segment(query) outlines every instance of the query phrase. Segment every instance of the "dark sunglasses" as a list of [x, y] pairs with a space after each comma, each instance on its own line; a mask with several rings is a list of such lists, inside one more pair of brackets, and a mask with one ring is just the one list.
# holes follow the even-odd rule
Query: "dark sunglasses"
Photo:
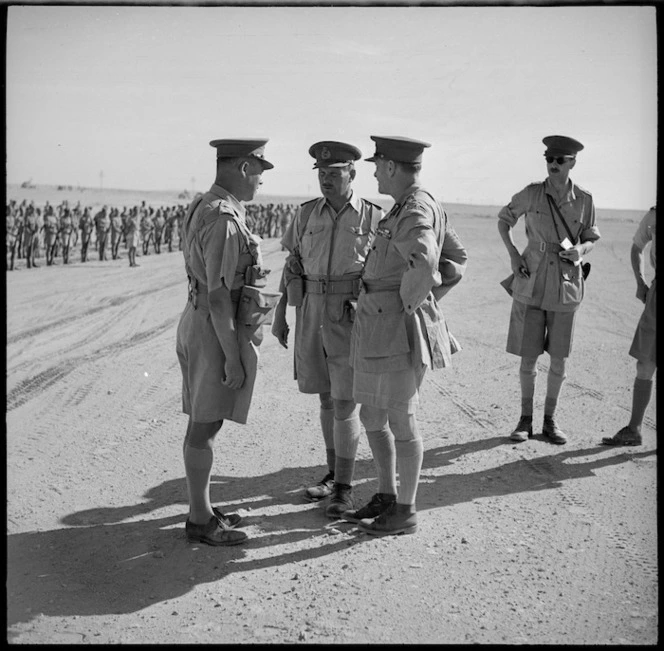
[[557, 157], [549, 156], [545, 156], [546, 161], [549, 165], [555, 161], [557, 164], [562, 165], [568, 160], [574, 160], [575, 156], [561, 156]]

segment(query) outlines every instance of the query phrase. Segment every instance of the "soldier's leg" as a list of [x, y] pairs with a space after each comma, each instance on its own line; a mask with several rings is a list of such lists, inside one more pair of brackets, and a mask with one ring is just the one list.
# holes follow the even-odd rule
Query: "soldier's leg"
[[333, 518], [339, 518], [344, 512], [353, 507], [353, 503], [351, 495], [351, 487], [354, 474], [355, 459], [360, 436], [360, 430], [359, 409], [354, 401], [348, 400], [333, 399], [334, 420], [333, 425], [333, 436], [335, 456], [334, 479], [333, 491], [330, 502], [326, 510], [326, 516]]
[[399, 477], [399, 485], [397, 493], [397, 505], [414, 506], [423, 457], [423, 443], [417, 427], [415, 413], [407, 413], [390, 409], [388, 411], [390, 428], [394, 434], [397, 466]]
[[633, 387], [632, 408], [630, 421], [628, 426], [635, 433], [640, 434], [642, 425], [646, 410], [651, 398], [653, 385], [653, 379], [656, 369], [656, 363], [648, 361], [637, 361], [636, 368], [636, 376]]
[[211, 472], [214, 458], [213, 451], [214, 438], [222, 425], [223, 421], [218, 421], [211, 423], [196, 423], [190, 419], [183, 445], [183, 455], [189, 498], [189, 519], [196, 524], [203, 524], [208, 522], [213, 515], [209, 492]]
[[331, 397], [330, 393], [322, 393], [318, 395], [320, 401], [319, 416], [326, 453], [326, 459], [328, 468], [328, 472], [323, 479], [313, 486], [306, 489], [305, 494], [305, 498], [309, 500], [316, 501], [326, 497], [331, 494], [334, 483], [336, 458], [334, 444], [334, 403]]
[[333, 400], [334, 419], [333, 424], [333, 440], [335, 459], [335, 481], [344, 484], [351, 484], [354, 472], [355, 458], [360, 436], [360, 429], [359, 409], [353, 400]]
[[367, 405], [361, 405], [360, 412], [360, 419], [367, 433], [368, 442], [372, 451], [378, 482], [378, 493], [396, 495], [396, 453], [394, 437], [388, 425], [388, 411]]

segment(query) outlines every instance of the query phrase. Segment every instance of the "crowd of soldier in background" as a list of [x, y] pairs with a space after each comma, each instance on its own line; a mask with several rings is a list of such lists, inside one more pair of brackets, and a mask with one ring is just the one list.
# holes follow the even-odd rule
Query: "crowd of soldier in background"
[[[99, 261], [119, 259], [120, 245], [129, 250], [130, 266], [137, 266], [134, 258], [138, 251], [132, 252], [132, 241], [145, 257], [153, 250], [155, 254], [167, 251], [181, 250], [181, 236], [187, 205], [179, 204], [171, 206], [148, 206], [145, 201], [136, 206], [123, 208], [104, 206], [98, 210], [81, 206], [80, 201], [72, 205], [66, 200], [55, 206], [48, 202], [39, 208], [34, 202], [10, 200], [6, 205], [6, 234], [7, 270], [14, 270], [16, 259], [25, 259], [28, 268], [37, 267], [36, 260], [44, 257], [48, 267], [55, 264], [60, 256], [64, 265], [73, 260], [74, 251], [79, 250], [81, 263], [90, 260], [90, 251], [94, 250]], [[256, 234], [264, 238], [281, 238], [297, 209], [297, 204], [282, 203], [246, 204], [246, 216], [249, 228]]]

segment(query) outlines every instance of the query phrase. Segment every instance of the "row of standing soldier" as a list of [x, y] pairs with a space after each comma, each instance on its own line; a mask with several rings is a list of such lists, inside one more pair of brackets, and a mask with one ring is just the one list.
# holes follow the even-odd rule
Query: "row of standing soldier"
[[[136, 266], [131, 242], [137, 230], [143, 255], [149, 255], [151, 247], [156, 254], [160, 254], [163, 246], [171, 253], [177, 241], [177, 249], [181, 251], [182, 227], [186, 206], [180, 205], [161, 207], [147, 206], [144, 200], [140, 206], [118, 208], [105, 206], [95, 213], [91, 207], [82, 207], [79, 201], [73, 208], [66, 200], [55, 207], [48, 202], [41, 209], [32, 202], [11, 200], [6, 206], [6, 226], [7, 270], [14, 270], [16, 259], [25, 259], [28, 268], [40, 266], [34, 261], [43, 253], [48, 267], [61, 255], [63, 264], [68, 264], [73, 250], [80, 244], [81, 262], [89, 261], [89, 248], [94, 247], [100, 261], [118, 259], [120, 243], [130, 250], [130, 266]], [[271, 204], [254, 204], [247, 206], [247, 217], [253, 231], [262, 237], [279, 237], [283, 235], [296, 209], [294, 204], [285, 203]]]

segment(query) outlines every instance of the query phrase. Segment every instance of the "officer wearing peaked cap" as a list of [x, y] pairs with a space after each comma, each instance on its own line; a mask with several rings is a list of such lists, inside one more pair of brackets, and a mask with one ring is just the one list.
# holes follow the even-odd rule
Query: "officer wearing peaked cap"
[[265, 170], [273, 169], [274, 165], [265, 159], [264, 152], [268, 139], [216, 139], [208, 143], [217, 150], [217, 160], [239, 159], [244, 158], [253, 159], [259, 162]]
[[225, 515], [211, 506], [209, 493], [213, 454], [213, 442], [225, 419], [246, 424], [256, 374], [261, 325], [255, 314], [265, 315], [265, 310], [252, 310], [252, 306], [269, 307], [270, 297], [256, 289], [265, 286], [267, 272], [263, 267], [258, 238], [249, 231], [245, 221], [245, 210], [241, 202], [252, 200], [262, 182], [262, 172], [273, 167], [264, 157], [266, 139], [234, 140], [221, 139], [209, 142], [217, 151], [216, 179], [208, 192], [195, 198], [187, 211], [183, 226], [183, 253], [189, 284], [189, 299], [178, 324], [176, 349], [183, 377], [182, 402], [184, 411], [189, 417], [183, 451], [189, 498], [189, 516], [185, 525], [188, 541], [217, 545], [232, 545], [243, 542], [247, 535], [235, 529], [241, 519], [237, 514]]
[[[459, 348], [448, 330], [438, 299], [460, 281], [465, 270], [467, 256], [441, 205], [420, 183], [419, 176], [424, 151], [431, 144], [410, 138], [370, 136], [375, 143], [375, 153], [368, 160], [374, 163], [379, 192], [395, 199], [394, 207], [379, 223], [364, 269], [351, 342], [351, 364], [353, 368], [353, 398], [361, 404], [360, 419], [366, 430], [378, 474], [378, 491], [364, 507], [344, 513], [343, 517], [358, 522], [360, 529], [372, 535], [413, 533], [417, 530], [416, 495], [423, 456], [422, 438], [417, 429], [416, 414], [420, 388], [426, 370], [450, 366], [451, 354]], [[396, 484], [396, 467], [400, 475], [398, 490]]]
[[[520, 356], [521, 416], [517, 425], [510, 435], [511, 440], [521, 442], [532, 436], [533, 404], [539, 355], [546, 351], [550, 356], [542, 433], [553, 444], [566, 444], [567, 436], [556, 424], [554, 416], [563, 382], [566, 376], [566, 361], [571, 352], [576, 313], [586, 292], [582, 258], [592, 250], [600, 235], [596, 223], [594, 202], [591, 194], [573, 182], [569, 176], [576, 163], [576, 155], [585, 147], [578, 141], [567, 136], [553, 135], [544, 138], [547, 177], [544, 182], [531, 184], [513, 196], [509, 204], [502, 208], [498, 215], [498, 230], [509, 255], [513, 274], [501, 283], [513, 298], [507, 341], [507, 352]], [[513, 241], [512, 229], [523, 215], [528, 242], [524, 251], [520, 254]]]
[[[383, 209], [354, 194], [352, 183], [356, 175], [355, 162], [361, 158], [361, 151], [353, 145], [336, 141], [319, 141], [309, 148], [323, 196], [301, 205], [280, 242], [290, 252], [285, 264], [282, 282], [287, 291], [288, 303], [296, 307], [296, 323], [294, 347], [295, 374], [300, 392], [318, 394], [320, 402], [320, 421], [326, 452], [328, 472], [321, 481], [306, 490], [305, 498], [314, 502], [331, 495], [325, 514], [334, 519], [353, 506], [351, 494], [356, 452], [360, 436], [360, 424], [357, 407], [352, 392], [353, 373], [349, 363], [353, 311], [352, 302], [358, 297], [360, 276], [376, 224], [383, 216]], [[283, 346], [287, 347], [286, 295], [276, 309], [272, 331]]]

